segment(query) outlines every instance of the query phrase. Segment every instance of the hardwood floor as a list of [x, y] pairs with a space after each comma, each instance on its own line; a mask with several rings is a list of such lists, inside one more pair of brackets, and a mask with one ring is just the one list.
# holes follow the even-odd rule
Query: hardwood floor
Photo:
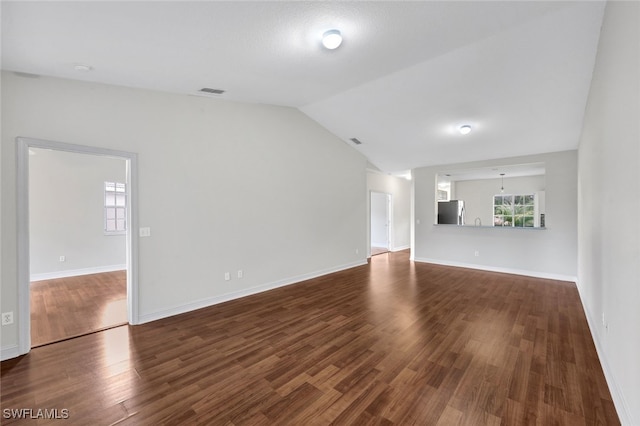
[[126, 290], [126, 271], [111, 272], [63, 278], [32, 282], [30, 290], [31, 328], [31, 343], [33, 347], [58, 341], [127, 323]]
[[34, 349], [26, 356], [2, 362], [2, 408], [67, 409], [72, 423], [142, 425], [175, 424], [265, 425], [270, 424], [319, 424], [520, 425], [615, 425], [619, 423], [586, 322], [575, 284], [571, 283], [410, 262], [406, 251], [372, 258], [370, 264], [227, 303], [138, 326], [125, 326]]
[[389, 249], [384, 247], [376, 247], [372, 246], [371, 249], [371, 255], [373, 256], [389, 252]]

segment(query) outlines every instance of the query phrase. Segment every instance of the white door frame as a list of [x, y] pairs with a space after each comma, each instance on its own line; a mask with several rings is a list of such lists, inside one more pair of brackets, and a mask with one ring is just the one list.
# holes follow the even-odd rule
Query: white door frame
[[137, 210], [138, 206], [137, 181], [137, 154], [133, 153], [66, 143], [21, 137], [17, 137], [17, 203], [18, 249], [17, 253], [18, 267], [18, 348], [20, 356], [27, 353], [31, 350], [30, 321], [30, 273], [29, 210], [29, 148], [42, 148], [68, 152], [111, 157], [125, 160], [128, 187], [127, 216], [126, 251], [127, 277], [127, 312], [129, 324], [138, 324], [138, 240], [135, 236], [133, 231], [138, 228]]
[[371, 238], [371, 229], [372, 225], [371, 222], [372, 204], [371, 199], [374, 193], [377, 194], [384, 194], [387, 198], [387, 238], [388, 250], [392, 252], [393, 244], [394, 244], [393, 237], [393, 194], [380, 191], [370, 190], [369, 203], [369, 244], [368, 253], [371, 257], [371, 247], [372, 243]]

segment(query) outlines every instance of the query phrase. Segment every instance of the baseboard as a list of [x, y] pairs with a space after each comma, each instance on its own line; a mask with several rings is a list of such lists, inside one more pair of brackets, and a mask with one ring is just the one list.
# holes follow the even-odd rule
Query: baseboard
[[0, 349], [0, 361], [4, 361], [10, 359], [15, 358], [21, 355], [19, 349], [18, 345], [11, 345]]
[[410, 245], [404, 245], [406, 246], [401, 246], [395, 247], [389, 250], [392, 252], [396, 252], [405, 250], [410, 249]]
[[636, 425], [640, 424], [640, 418], [634, 422], [632, 421], [629, 407], [622, 393], [618, 387], [617, 382], [610, 367], [600, 340], [596, 332], [597, 328], [594, 326], [598, 324], [591, 314], [585, 303], [579, 282], [577, 284], [578, 292], [596, 350], [610, 392], [618, 415], [622, 425]]
[[304, 281], [340, 271], [367, 264], [366, 260], [359, 261], [323, 270], [288, 278], [254, 287], [225, 294], [224, 295], [207, 298], [184, 304], [178, 305], [162, 310], [140, 315], [138, 324], [141, 324], [181, 314], [233, 300], [270, 290], [298, 283]]
[[416, 262], [429, 263], [447, 266], [452, 266], [486, 271], [503, 273], [527, 276], [531, 277], [549, 279], [562, 281], [577, 282], [577, 277], [567, 275], [517, 269], [511, 268], [497, 267], [459, 262], [445, 261], [436, 259], [422, 258], [416, 257], [412, 260]]
[[121, 264], [119, 265], [110, 265], [72, 270], [68, 270], [45, 273], [37, 274], [33, 274], [29, 277], [31, 282], [38, 281], [78, 276], [100, 273], [119, 271], [128, 269], [126, 264]]

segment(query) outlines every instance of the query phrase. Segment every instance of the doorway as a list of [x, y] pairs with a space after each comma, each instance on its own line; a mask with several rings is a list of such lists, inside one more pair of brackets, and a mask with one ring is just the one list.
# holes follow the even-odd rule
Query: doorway
[[[47, 153], [53, 156], [73, 155], [76, 161], [81, 158], [97, 160], [109, 162], [113, 161], [124, 169], [122, 175], [128, 188], [125, 198], [127, 208], [123, 218], [127, 225], [119, 237], [124, 247], [121, 263], [115, 263], [102, 268], [108, 271], [84, 266], [80, 263], [74, 263], [75, 267], [71, 267], [72, 273], [61, 271], [59, 275], [71, 275], [64, 278], [66, 289], [74, 287], [80, 292], [86, 293], [88, 280], [93, 280], [91, 285], [94, 289], [124, 287], [126, 296], [124, 300], [105, 300], [100, 310], [97, 324], [120, 323], [138, 324], [137, 299], [137, 239], [133, 238], [133, 231], [137, 226], [137, 198], [136, 187], [137, 157], [134, 153], [35, 139], [18, 137], [17, 141], [18, 163], [18, 290], [18, 307], [21, 320], [18, 326], [18, 347], [20, 354], [27, 354], [32, 347], [31, 286], [32, 268], [42, 268], [37, 262], [45, 264], [44, 268], [52, 269], [51, 265], [46, 265], [51, 259], [52, 253], [56, 253], [55, 260], [58, 270], [66, 269], [61, 266], [64, 262], [78, 262], [78, 258], [87, 257], [82, 251], [87, 249], [91, 243], [84, 247], [65, 247], [64, 250], [44, 251], [47, 255], [42, 259], [42, 247], [35, 247], [43, 241], [30, 239], [31, 232], [39, 232], [38, 225], [30, 223], [30, 202], [37, 203], [30, 198], [30, 156]], [[74, 215], [73, 220], [81, 220], [85, 212], [86, 206], [77, 206], [77, 210], [71, 209], [66, 214]], [[89, 327], [88, 332], [95, 331], [96, 320], [82, 319], [82, 311], [79, 316], [74, 321], [79, 325], [83, 322], [93, 324], [94, 330]], [[87, 328], [80, 327], [68, 333], [67, 338], [86, 333]], [[52, 275], [40, 274], [38, 278], [50, 279], [48, 285], [64, 277]], [[57, 210], [54, 203], [45, 213], [55, 216]], [[105, 213], [103, 187], [98, 189]], [[96, 219], [100, 221], [100, 232], [107, 231], [102, 229], [104, 216]], [[54, 191], [65, 191], [65, 187], [56, 186]], [[31, 255], [37, 252], [38, 258], [34, 255], [34, 265], [31, 261]], [[67, 257], [67, 253], [73, 253], [73, 259]], [[124, 316], [121, 310], [123, 303], [125, 308]], [[76, 232], [83, 233], [79, 225]], [[92, 308], [85, 306], [85, 313]], [[120, 312], [120, 316], [114, 315], [114, 311]], [[49, 223], [56, 223], [55, 217]], [[35, 345], [43, 343], [33, 341]], [[60, 309], [65, 309], [63, 302]], [[100, 285], [99, 280], [105, 281]]]
[[372, 256], [389, 252], [391, 244], [390, 238], [391, 230], [391, 194], [376, 192], [370, 192], [370, 246]]
[[126, 163], [125, 159], [40, 148], [30, 148], [29, 155], [30, 298], [31, 346], [35, 347], [110, 328], [127, 323], [126, 290], [126, 192], [129, 186], [126, 182]]

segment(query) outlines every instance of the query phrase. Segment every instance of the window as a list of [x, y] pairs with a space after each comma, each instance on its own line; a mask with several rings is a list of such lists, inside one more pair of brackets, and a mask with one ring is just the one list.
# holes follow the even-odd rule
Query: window
[[525, 194], [523, 195], [495, 195], [493, 204], [494, 222], [494, 226], [505, 227], [535, 227], [536, 198], [534, 194]]
[[127, 227], [126, 220], [127, 215], [126, 212], [126, 202], [127, 198], [126, 187], [125, 183], [109, 182], [105, 182], [104, 187], [104, 231], [108, 234], [117, 234], [126, 232]]

